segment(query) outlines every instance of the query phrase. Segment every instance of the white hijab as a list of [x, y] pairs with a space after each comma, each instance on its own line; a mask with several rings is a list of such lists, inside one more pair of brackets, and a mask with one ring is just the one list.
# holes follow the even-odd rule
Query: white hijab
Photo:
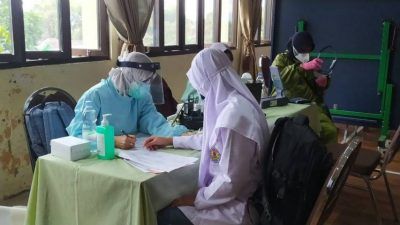
[[231, 63], [222, 51], [216, 49], [208, 48], [198, 53], [192, 62], [192, 64], [187, 74], [191, 84], [205, 97], [202, 153], [199, 178], [199, 182], [200, 186], [206, 186], [209, 181], [208, 167], [209, 163], [209, 152], [211, 147], [215, 144], [218, 131], [219, 128], [226, 128], [234, 131], [245, 137], [250, 139], [257, 143], [259, 156], [261, 158], [261, 152], [267, 143], [269, 136], [269, 131], [265, 116], [260, 107], [249, 90], [241, 81], [235, 70], [231, 67]]
[[226, 44], [218, 42], [212, 44], [211, 43], [210, 48], [221, 50], [223, 52], [224, 52], [230, 48], [226, 45]]
[[[130, 85], [134, 82], [138, 82], [147, 80], [153, 73], [149, 71], [143, 70], [127, 67], [120, 67], [116, 68], [112, 68], [109, 73], [109, 77], [114, 85], [114, 86], [122, 96], [128, 95]], [[127, 54], [123, 57], [118, 57], [120, 61], [125, 61], [141, 63], [152, 63], [151, 59], [143, 53], [136, 52], [132, 52]]]

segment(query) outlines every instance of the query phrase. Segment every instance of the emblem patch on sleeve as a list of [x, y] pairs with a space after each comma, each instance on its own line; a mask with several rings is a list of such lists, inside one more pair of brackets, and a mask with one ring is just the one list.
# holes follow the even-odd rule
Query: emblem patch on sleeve
[[210, 158], [213, 162], [218, 163], [220, 161], [221, 155], [218, 150], [214, 147], [212, 149], [211, 147], [210, 154]]

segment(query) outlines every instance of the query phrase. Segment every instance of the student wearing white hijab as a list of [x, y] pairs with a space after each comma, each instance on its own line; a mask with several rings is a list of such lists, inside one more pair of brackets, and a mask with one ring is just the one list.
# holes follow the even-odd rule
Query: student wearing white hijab
[[194, 59], [187, 75], [194, 88], [205, 97], [203, 133], [198, 135], [167, 138], [151, 137], [145, 141], [144, 145], [149, 149], [154, 150], [160, 147], [173, 144], [174, 148], [189, 148], [201, 150], [201, 154], [199, 170], [198, 191], [192, 195], [182, 197], [173, 201], [171, 207], [161, 210], [158, 215], [158, 224], [181, 225], [185, 224], [206, 225], [251, 224], [249, 199], [256, 189], [261, 179], [261, 153], [269, 139], [269, 132], [265, 116], [249, 90], [241, 81], [235, 70], [231, 67], [231, 63], [222, 51], [208, 48], [201, 51]]
[[228, 57], [231, 62], [233, 62], [233, 55], [228, 45], [224, 43], [218, 42], [211, 44], [209, 48], [213, 49], [217, 49], [225, 53]]
[[[187, 81], [186, 87], [184, 93], [182, 94], [181, 101], [184, 102], [188, 101], [189, 98], [193, 98], [193, 99], [195, 102], [200, 100], [200, 96], [199, 96], [197, 91], [194, 89], [189, 81]], [[233, 55], [228, 45], [227, 45], [223, 43], [218, 42], [211, 44], [209, 48], [216, 49], [217, 49], [225, 53], [225, 57], [226, 55], [232, 63], [233, 61]]]

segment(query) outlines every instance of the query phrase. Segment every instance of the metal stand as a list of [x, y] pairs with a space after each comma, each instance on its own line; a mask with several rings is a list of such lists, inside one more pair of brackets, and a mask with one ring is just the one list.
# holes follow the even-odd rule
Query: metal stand
[[[391, 107], [393, 91], [393, 84], [388, 84], [388, 74], [390, 55], [390, 45], [389, 47], [391, 22], [387, 21], [383, 21], [381, 49], [380, 54], [350, 54], [346, 53], [340, 54], [325, 53], [311, 53], [311, 56], [315, 57], [319, 54], [323, 58], [332, 58], [358, 60], [366, 60], [379, 61], [378, 84], [377, 90], [377, 94], [381, 96], [381, 102], [380, 109], [381, 109], [379, 113], [370, 113], [353, 111], [334, 109], [330, 109], [330, 112], [332, 115], [341, 116], [352, 118], [376, 120], [381, 122], [381, 128], [380, 133], [379, 142], [384, 142], [388, 136], [390, 115], [391, 111]], [[300, 20], [297, 24], [297, 31], [305, 31], [305, 20]]]

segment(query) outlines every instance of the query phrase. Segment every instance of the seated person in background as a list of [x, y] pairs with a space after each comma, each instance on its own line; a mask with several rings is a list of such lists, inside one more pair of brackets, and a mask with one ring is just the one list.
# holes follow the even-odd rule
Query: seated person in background
[[199, 170], [198, 191], [192, 195], [182, 197], [173, 201], [171, 206], [161, 210], [158, 214], [158, 224], [180, 225], [185, 224], [251, 224], [249, 212], [253, 212], [253, 206], [249, 204], [248, 200], [254, 193], [261, 179], [261, 167], [260, 158], [261, 152], [266, 146], [270, 135], [265, 117], [260, 107], [248, 89], [241, 81], [235, 70], [231, 67], [231, 63], [222, 51], [208, 48], [201, 51], [194, 59], [187, 75], [192, 85], [201, 95], [205, 96], [203, 133], [192, 136], [175, 137], [171, 138], [151, 137], [144, 141], [144, 146], [151, 150], [164, 146], [173, 144], [175, 148], [189, 148], [201, 150], [201, 154]]
[[311, 35], [307, 32], [298, 32], [288, 41], [286, 52], [278, 54], [272, 64], [278, 68], [280, 72], [282, 82], [285, 89], [285, 95], [289, 98], [301, 97], [317, 103], [320, 113], [320, 117], [321, 131], [320, 135], [321, 139], [324, 143], [337, 142], [337, 129], [330, 118], [329, 112], [324, 109], [324, 105], [323, 94], [328, 85], [328, 77], [323, 75], [315, 77], [314, 72], [321, 69], [323, 62], [321, 59], [317, 58], [309, 61], [309, 54], [314, 48], [314, 43]]
[[[193, 101], [198, 101], [200, 96], [199, 97], [197, 91], [193, 88], [189, 81], [187, 81], [187, 84], [184, 92], [181, 98], [181, 101], [184, 102], [188, 101], [189, 97], [194, 97]], [[214, 43], [208, 48], [217, 49], [223, 52], [224, 52], [231, 62], [233, 62], [233, 55], [231, 51], [227, 45], [226, 44], [217, 42], [218, 43]]]
[[[82, 115], [86, 101], [91, 101], [97, 115], [97, 124], [100, 124], [101, 120], [103, 114], [112, 114], [109, 122], [114, 127], [115, 133], [115, 146], [122, 149], [128, 149], [133, 148], [136, 140], [134, 135], [126, 136], [122, 134], [122, 130], [129, 134], [134, 134], [139, 132], [153, 135], [168, 136], [178, 136], [188, 130], [183, 126], [178, 126], [172, 127], [160, 113], [158, 113], [154, 105], [152, 97], [149, 90], [149, 84], [155, 79], [160, 79], [157, 73], [146, 70], [122, 66], [111, 69], [107, 79], [102, 79], [101, 82], [92, 87], [83, 94], [79, 100], [75, 108], [75, 117], [67, 128], [69, 135], [76, 136], [80, 136], [82, 131], [83, 115]], [[140, 63], [151, 63], [152, 61], [145, 55], [141, 53], [133, 52], [123, 57], [122, 62], [126, 64], [131, 62]]]

